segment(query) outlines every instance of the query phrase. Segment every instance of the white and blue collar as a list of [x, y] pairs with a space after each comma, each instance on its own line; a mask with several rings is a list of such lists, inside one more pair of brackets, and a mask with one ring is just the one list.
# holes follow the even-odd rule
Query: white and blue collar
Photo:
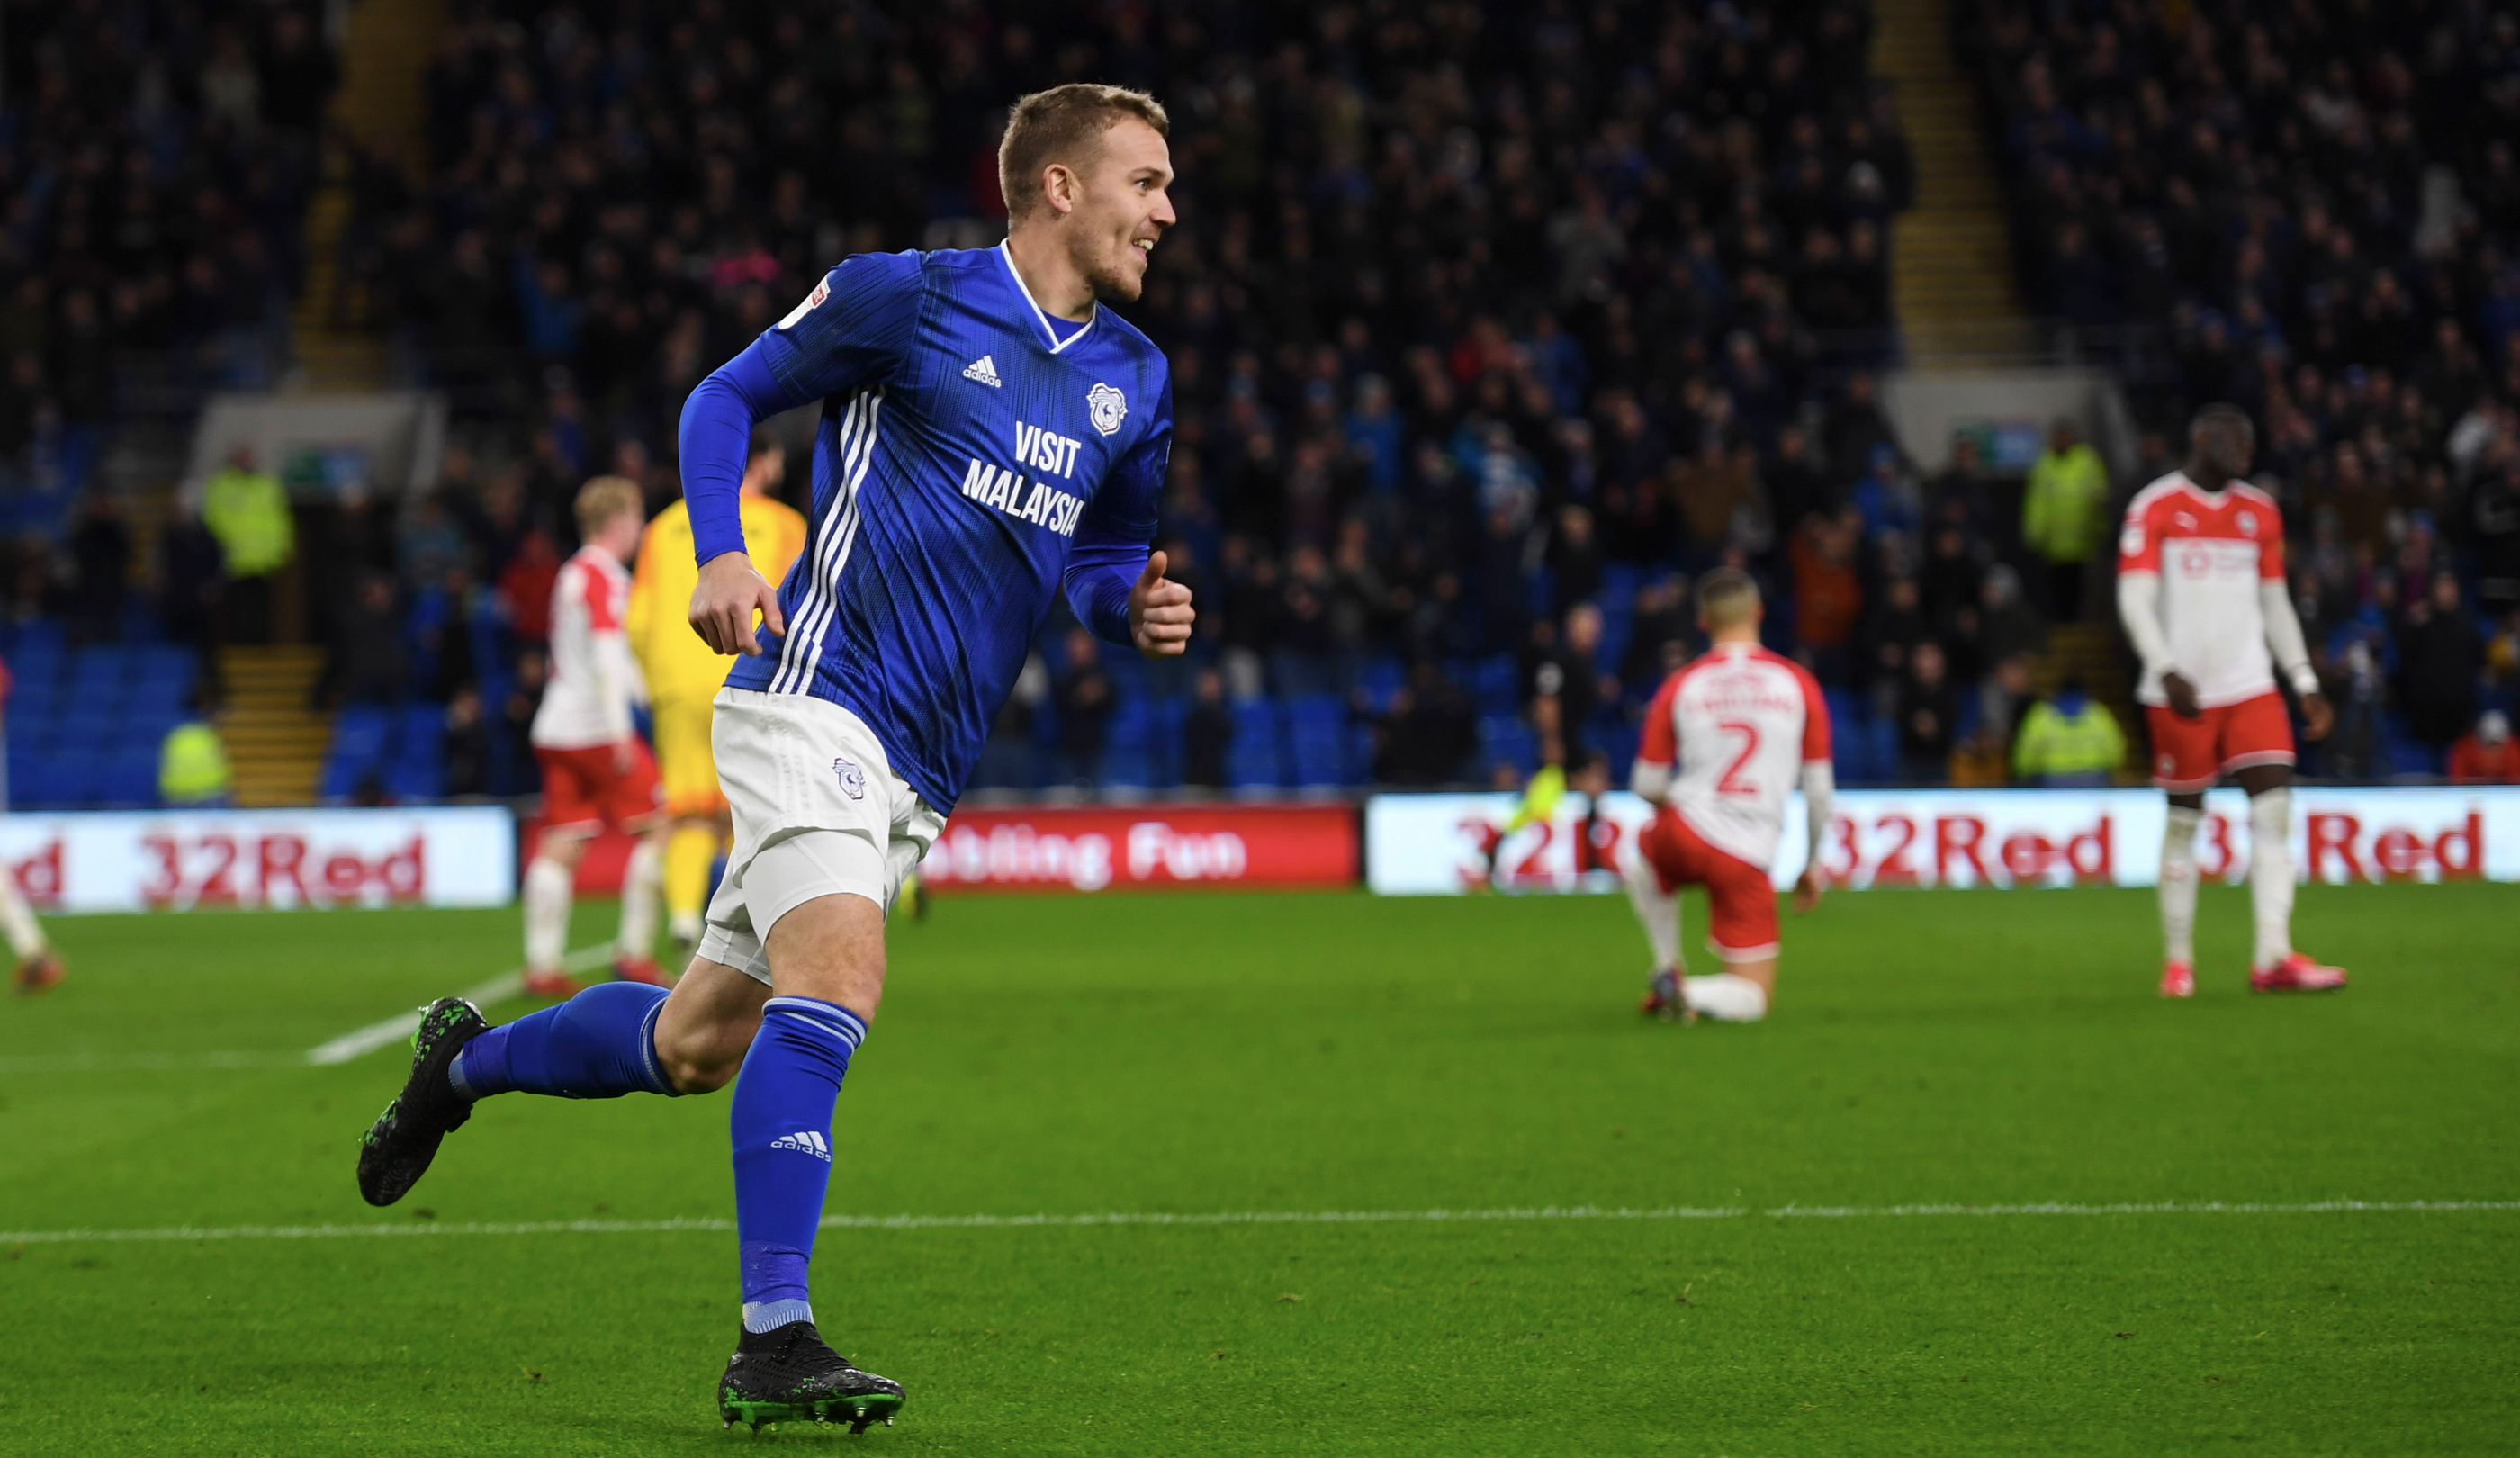
[[1049, 317], [1033, 297], [1013, 263], [1006, 242], [1002, 242], [995, 250], [1004, 261], [1008, 275], [1044, 332], [1049, 352], [1055, 355], [1060, 353], [1086, 336], [1099, 319], [1099, 302], [1094, 305], [1088, 319], [1078, 324], [1074, 331], [1062, 339]]

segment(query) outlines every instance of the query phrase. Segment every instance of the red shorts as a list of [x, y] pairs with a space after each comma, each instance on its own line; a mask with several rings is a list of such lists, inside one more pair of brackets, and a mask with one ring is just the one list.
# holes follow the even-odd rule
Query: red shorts
[[2183, 719], [2166, 706], [2148, 706], [2146, 710], [2154, 756], [2154, 783], [2165, 791], [2180, 794], [2203, 791], [2233, 771], [2261, 764], [2294, 764], [2295, 751], [2289, 715], [2280, 693], [2271, 692], [2235, 704], [2203, 709], [2197, 719]]
[[537, 748], [536, 754], [543, 771], [545, 830], [646, 829], [663, 812], [663, 794], [652, 755], [645, 743], [634, 739], [632, 762], [626, 771], [614, 768], [612, 748], [606, 746], [570, 749]]
[[1640, 834], [1638, 848], [1654, 870], [1661, 889], [1668, 893], [1685, 886], [1701, 885], [1707, 888], [1711, 906], [1709, 944], [1720, 959], [1731, 962], [1762, 961], [1778, 955], [1779, 941], [1777, 897], [1767, 871], [1706, 843], [1675, 810], [1664, 806]]

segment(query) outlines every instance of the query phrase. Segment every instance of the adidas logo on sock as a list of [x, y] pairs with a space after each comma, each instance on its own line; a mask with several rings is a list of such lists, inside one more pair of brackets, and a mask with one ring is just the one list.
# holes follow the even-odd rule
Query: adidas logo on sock
[[984, 355], [966, 367], [963, 373], [964, 378], [995, 387], [1002, 387], [1002, 382], [991, 355]]
[[826, 1162], [830, 1162], [832, 1158], [828, 1145], [823, 1135], [816, 1131], [805, 1130], [774, 1139], [769, 1147], [774, 1150], [787, 1150], [810, 1154]]

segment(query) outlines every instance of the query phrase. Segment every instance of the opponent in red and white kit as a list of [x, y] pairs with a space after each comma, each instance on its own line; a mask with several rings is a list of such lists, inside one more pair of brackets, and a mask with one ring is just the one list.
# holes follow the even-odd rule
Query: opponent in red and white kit
[[[1807, 805], [1809, 858], [1794, 892], [1797, 913], [1814, 909], [1822, 890], [1819, 866], [1833, 796], [1828, 715], [1820, 689], [1806, 669], [1760, 647], [1757, 633], [1763, 614], [1757, 587], [1747, 575], [1726, 568], [1706, 574], [1698, 587], [1699, 622], [1714, 642], [1709, 652], [1669, 677], [1649, 704], [1630, 788], [1660, 809], [1642, 833], [1624, 879], [1656, 961], [1642, 1010], [1666, 1019], [1758, 1022], [1773, 1000], [1779, 948], [1777, 896], [1768, 879], [1790, 793], [1799, 778]], [[1677, 890], [1687, 885], [1705, 885], [1711, 903], [1709, 946], [1727, 970], [1715, 975], [1683, 977]]]
[[577, 495], [575, 512], [584, 545], [562, 568], [555, 584], [551, 619], [551, 673], [529, 735], [543, 772], [545, 826], [524, 876], [526, 983], [538, 995], [564, 996], [577, 989], [562, 966], [576, 867], [591, 837], [609, 826], [641, 837], [625, 868], [614, 969], [624, 979], [664, 984], [652, 953], [668, 826], [654, 758], [632, 725], [633, 705], [646, 701], [645, 686], [622, 624], [633, 578], [628, 569], [644, 527], [644, 501], [635, 483], [607, 476], [590, 480]]
[[2147, 706], [2156, 780], [2170, 800], [2159, 885], [2166, 948], [2161, 993], [2175, 998], [2193, 995], [2192, 935], [2198, 878], [2194, 845], [2206, 790], [2228, 775], [2250, 796], [2251, 858], [2249, 873], [2257, 931], [2250, 985], [2260, 991], [2328, 991], [2346, 985], [2346, 973], [2318, 963], [2291, 948], [2289, 925], [2295, 887], [2290, 843], [2293, 743], [2289, 718], [2273, 673], [2278, 667], [2300, 697], [2310, 737], [2321, 738], [2331, 723], [2286, 586], [2282, 523], [2275, 501], [2244, 480], [2254, 453], [2254, 428], [2233, 405], [2211, 405], [2192, 422], [2188, 465], [2138, 492], [2127, 509], [2120, 545], [2118, 596], [2121, 618], [2144, 667], [2138, 699]]

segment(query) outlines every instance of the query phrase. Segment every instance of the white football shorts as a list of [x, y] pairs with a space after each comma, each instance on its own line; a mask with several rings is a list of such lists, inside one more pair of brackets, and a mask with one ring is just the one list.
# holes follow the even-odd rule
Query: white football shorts
[[734, 841], [723, 878], [708, 906], [698, 955], [771, 983], [763, 940], [782, 916], [814, 897], [842, 892], [866, 896], [888, 914], [902, 887], [941, 831], [945, 819], [890, 769], [886, 753], [867, 724], [847, 709], [817, 697], [728, 688], [717, 694], [711, 740], [719, 780], [733, 815]]

